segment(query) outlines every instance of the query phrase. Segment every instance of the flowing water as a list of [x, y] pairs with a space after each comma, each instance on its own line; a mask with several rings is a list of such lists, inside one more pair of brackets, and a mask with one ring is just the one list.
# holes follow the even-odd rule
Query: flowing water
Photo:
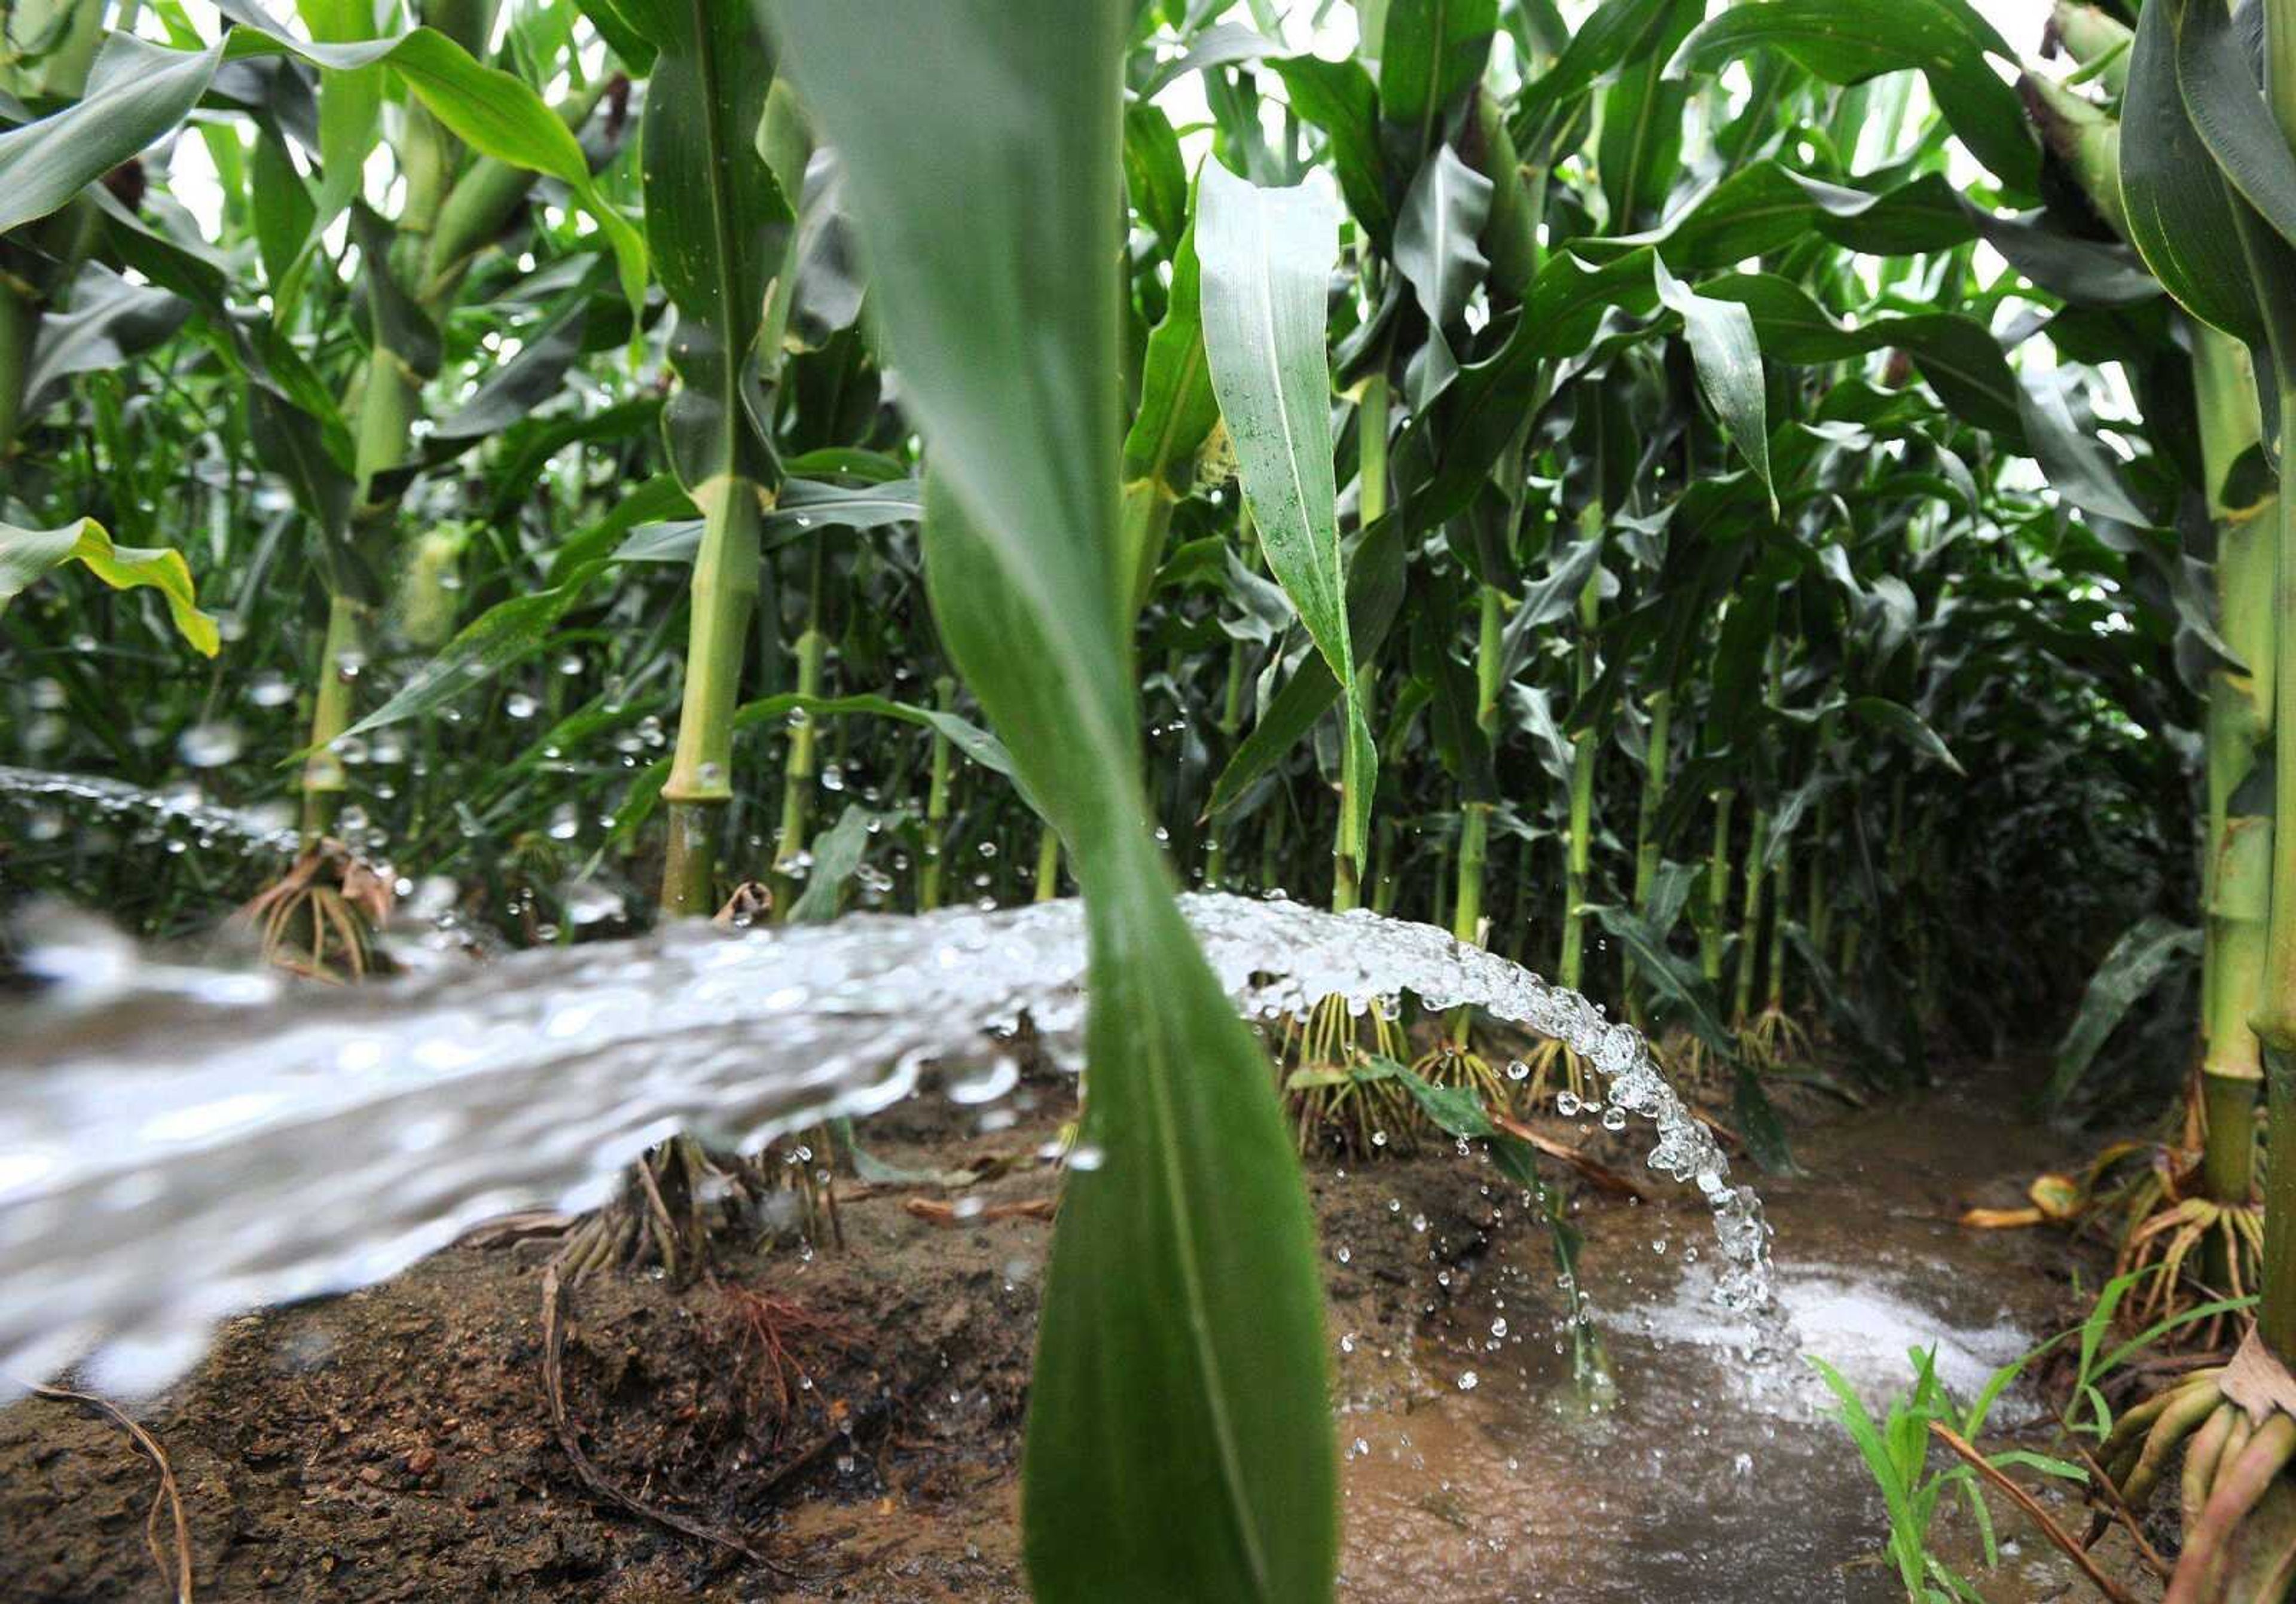
[[[35, 1377], [89, 1352], [102, 1385], [145, 1391], [195, 1361], [214, 1321], [242, 1309], [368, 1283], [393, 1273], [486, 1216], [539, 1200], [596, 1201], [619, 1165], [681, 1128], [742, 1150], [826, 1115], [863, 1113], [909, 1094], [928, 1065], [962, 1062], [947, 1089], [959, 1101], [992, 1100], [1015, 1076], [996, 1039], [1026, 1021], [1058, 1058], [1073, 1063], [1083, 1018], [1084, 940], [1078, 906], [1056, 902], [1011, 912], [955, 910], [922, 918], [852, 916], [833, 925], [733, 934], [681, 926], [638, 941], [529, 953], [482, 968], [334, 993], [291, 992], [270, 976], [148, 964], [102, 929], [68, 926], [34, 942], [25, 965], [51, 983], [39, 1001], [0, 1020], [6, 1064], [0, 1108], [0, 1373]], [[1227, 991], [1250, 1017], [1296, 1015], [1329, 995], [1364, 1008], [1408, 991], [1436, 1010], [1464, 1004], [1571, 1045], [1606, 1075], [1613, 1104], [1657, 1125], [1652, 1166], [1698, 1188], [1710, 1207], [1723, 1264], [1714, 1296], [1733, 1311], [1759, 1311], [1768, 1299], [1767, 1229], [1751, 1189], [1732, 1185], [1718, 1145], [1657, 1073], [1639, 1035], [1582, 998], [1430, 927], [1219, 894], [1184, 898], [1185, 912]]]
[[291, 817], [283, 808], [276, 816], [210, 804], [195, 784], [173, 793], [157, 792], [114, 780], [0, 765], [0, 796], [29, 814], [28, 837], [37, 842], [99, 822], [116, 824], [164, 841], [169, 852], [220, 849], [245, 855], [271, 853], [291, 855], [300, 849], [300, 839]]
[[[1423, 1596], [1453, 1604], [1640, 1604], [1678, 1598], [1710, 1604], [1886, 1604], [1905, 1598], [1893, 1567], [1874, 1562], [1888, 1520], [1879, 1494], [1815, 1385], [1786, 1386], [1805, 1366], [1749, 1364], [1742, 1323], [1717, 1316], [1711, 1265], [1673, 1206], [1590, 1205], [1574, 1218], [1587, 1237], [1578, 1275], [1618, 1386], [1593, 1410], [1574, 1380], [1568, 1338], [1541, 1316], [1555, 1304], [1551, 1261], [1530, 1233], [1507, 1232], [1478, 1261], [1417, 1230], [1409, 1197], [1387, 1236], [1357, 1238], [1358, 1257], [1418, 1267], [1415, 1289], [1448, 1266], [1447, 1286], [1423, 1292], [1434, 1312], [1407, 1353], [1416, 1384], [1398, 1389], [1379, 1366], [1342, 1409], [1349, 1601]], [[1764, 1183], [1780, 1259], [1774, 1289], [1800, 1350], [1833, 1363], [1877, 1411], [1909, 1384], [1908, 1348], [1935, 1346], [1939, 1375], [1961, 1402], [2066, 1321], [2062, 1239], [2044, 1232], [1970, 1232], [1955, 1222], [1969, 1203], [2007, 1200], [2033, 1163], [2063, 1140], [2005, 1114], [1999, 1091], [1963, 1090], [1801, 1130], [1795, 1143], [1806, 1172]], [[2096, 1596], [2013, 1510], [1995, 1505], [2003, 1566], [1984, 1573], [1972, 1526], [1956, 1506], [1939, 1522], [1939, 1550], [1998, 1604]], [[2018, 1428], [2045, 1418], [2040, 1400], [2020, 1384], [1994, 1412], [1996, 1428]], [[2084, 1511], [2046, 1489], [2059, 1521], [2079, 1530]]]

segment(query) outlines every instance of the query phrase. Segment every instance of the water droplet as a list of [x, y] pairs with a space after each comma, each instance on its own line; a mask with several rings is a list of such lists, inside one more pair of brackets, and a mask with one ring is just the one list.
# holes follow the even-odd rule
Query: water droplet
[[1020, 1080], [1019, 1066], [1013, 1058], [1000, 1056], [983, 1069], [948, 1082], [946, 1093], [952, 1101], [969, 1106], [995, 1101], [1010, 1093]]
[[627, 911], [624, 896], [609, 888], [587, 881], [571, 883], [561, 889], [567, 919], [578, 928], [621, 918]]
[[197, 768], [217, 767], [229, 763], [240, 755], [244, 743], [237, 726], [224, 721], [207, 721], [193, 724], [184, 732], [177, 743], [177, 755], [185, 765]]

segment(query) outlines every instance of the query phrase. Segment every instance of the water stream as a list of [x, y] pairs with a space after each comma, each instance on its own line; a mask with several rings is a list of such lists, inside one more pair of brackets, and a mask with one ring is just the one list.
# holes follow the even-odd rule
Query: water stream
[[158, 792], [111, 779], [0, 765], [0, 797], [29, 813], [28, 835], [37, 842], [99, 822], [126, 825], [164, 839], [169, 852], [224, 849], [244, 856], [265, 852], [292, 856], [300, 847], [300, 835], [283, 809], [277, 817], [210, 803], [197, 786], [189, 784], [174, 793]]
[[[230, 1313], [380, 1281], [490, 1215], [549, 1199], [574, 1207], [601, 1199], [619, 1166], [679, 1129], [744, 1150], [826, 1115], [864, 1113], [911, 1093], [929, 1065], [952, 1065], [961, 1101], [988, 1099], [1013, 1077], [997, 1040], [1026, 1020], [1058, 1062], [1077, 1067], [1085, 957], [1079, 906], [1063, 901], [1010, 911], [953, 910], [922, 918], [851, 916], [832, 925], [736, 933], [676, 926], [640, 940], [526, 953], [500, 962], [342, 991], [291, 989], [271, 975], [149, 963], [101, 927], [69, 924], [37, 941], [24, 957], [47, 990], [0, 1020], [0, 1374], [37, 1377], [86, 1354], [99, 1385], [135, 1393], [163, 1384], [198, 1358], [212, 1324]], [[1698, 1188], [1711, 1209], [1722, 1264], [1715, 1300], [1742, 1314], [1769, 1302], [1768, 1231], [1752, 1190], [1733, 1184], [1717, 1143], [1659, 1075], [1639, 1035], [1579, 996], [1428, 926], [1210, 893], [1183, 899], [1187, 917], [1228, 993], [1250, 1018], [1296, 1015], [1327, 995], [1365, 1007], [1409, 991], [1434, 1010], [1466, 1005], [1571, 1045], [1606, 1076], [1611, 1102], [1656, 1125], [1652, 1167]]]

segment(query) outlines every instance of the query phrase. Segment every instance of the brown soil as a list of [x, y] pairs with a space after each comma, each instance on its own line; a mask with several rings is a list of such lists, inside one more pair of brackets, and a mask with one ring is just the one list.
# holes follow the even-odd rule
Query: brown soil
[[[910, 1602], [1024, 1600], [1017, 1552], [1017, 1458], [1048, 1222], [998, 1207], [1051, 1198], [1055, 1176], [1032, 1157], [1052, 1124], [951, 1136], [922, 1103], [873, 1122], [864, 1133], [872, 1156], [897, 1166], [947, 1172], [1002, 1155], [1027, 1161], [962, 1195], [980, 1215], [937, 1223], [907, 1207], [946, 1200], [936, 1187], [840, 1187], [841, 1251], [793, 1241], [718, 1246], [714, 1283], [676, 1288], [658, 1276], [599, 1274], [571, 1297], [564, 1370], [567, 1404], [584, 1451], [608, 1480], [649, 1505], [740, 1538], [771, 1567], [636, 1518], [586, 1493], [555, 1438], [544, 1396], [540, 1299], [545, 1249], [456, 1247], [370, 1290], [232, 1321], [193, 1375], [135, 1412], [168, 1455], [191, 1535], [197, 1599], [744, 1600], [786, 1597]], [[69, 1402], [32, 1398], [0, 1414], [0, 1598], [59, 1603], [168, 1596], [144, 1536], [157, 1477], [118, 1423]], [[1493, 1218], [1489, 1171], [1457, 1161], [1447, 1143], [1379, 1164], [1377, 1191], [1317, 1168], [1311, 1180], [1328, 1241], [1390, 1229], [1389, 1198], [1436, 1216], [1446, 1240], [1472, 1245]], [[1352, 1267], [1327, 1258], [1334, 1330], [1357, 1333], [1342, 1381], [1356, 1397], [1388, 1391], [1372, 1368], [1407, 1362], [1424, 1292], [1400, 1266]]]

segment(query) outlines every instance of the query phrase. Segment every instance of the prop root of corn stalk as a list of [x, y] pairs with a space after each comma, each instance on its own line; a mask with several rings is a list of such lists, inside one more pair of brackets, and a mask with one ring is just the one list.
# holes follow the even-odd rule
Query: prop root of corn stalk
[[[2296, 1491], [2282, 1477], [2296, 1454], [2296, 1379], [2251, 1330], [2229, 1364], [2194, 1371], [2177, 1384], [2124, 1413], [2098, 1452], [2103, 1469], [2125, 1509], [2141, 1514], [2181, 1447], [2185, 1451], [2179, 1483], [2185, 1542], [2165, 1596], [2165, 1604], [2269, 1604], [2286, 1598], [2296, 1581]], [[2111, 1511], [2101, 1511], [2087, 1534], [2093, 1543]]]
[[372, 936], [387, 923], [396, 901], [390, 880], [343, 842], [329, 837], [306, 849], [277, 882], [257, 895], [241, 909], [238, 917], [257, 931], [265, 961], [304, 977], [330, 982], [363, 979], [376, 959]]
[[[832, 1150], [829, 1131], [817, 1127], [788, 1149], [772, 1148], [752, 1158], [711, 1152], [693, 1136], [680, 1135], [650, 1150], [627, 1171], [620, 1194], [603, 1207], [571, 1223], [552, 1264], [575, 1287], [602, 1269], [657, 1265], [675, 1281], [708, 1276], [711, 1237], [716, 1225], [734, 1226], [751, 1216], [768, 1193], [785, 1183], [796, 1197], [799, 1231], [808, 1243], [844, 1246], [835, 1185], [826, 1157]], [[721, 1205], [718, 1219], [712, 1220], [713, 1201]]]
[[563, 1376], [566, 1297], [556, 1265], [546, 1267], [543, 1276], [541, 1317], [544, 1341], [543, 1376], [554, 1434], [581, 1485], [594, 1497], [648, 1522], [702, 1543], [734, 1551], [784, 1580], [796, 1580], [796, 1574], [769, 1559], [734, 1534], [647, 1503], [612, 1484], [584, 1452], [566, 1403]]

